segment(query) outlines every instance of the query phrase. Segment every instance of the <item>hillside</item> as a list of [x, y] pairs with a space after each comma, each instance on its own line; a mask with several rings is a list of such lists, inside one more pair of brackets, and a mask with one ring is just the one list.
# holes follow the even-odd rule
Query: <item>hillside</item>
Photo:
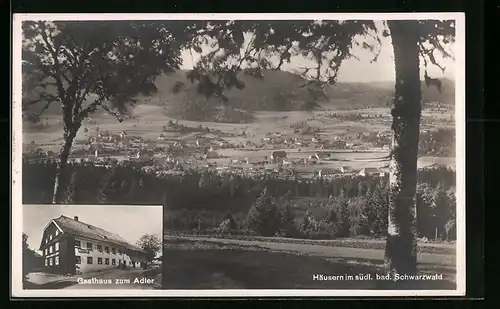
[[[258, 79], [241, 74], [240, 79], [246, 84], [243, 90], [233, 89], [225, 92], [232, 107], [247, 110], [293, 110], [300, 109], [300, 104], [309, 99], [307, 90], [300, 87], [307, 82], [298, 75], [289, 72], [267, 70], [263, 72], [264, 79]], [[329, 87], [327, 91], [329, 100], [321, 103], [331, 108], [341, 108], [384, 107], [392, 99], [394, 88], [393, 82], [352, 83], [339, 82]], [[183, 94], [174, 95], [170, 92], [174, 84], [179, 81], [184, 82], [189, 87], [190, 83], [185, 77], [185, 72], [180, 71], [174, 74], [162, 76], [158, 78], [156, 83], [159, 90], [158, 96], [159, 100], [152, 100], [152, 102], [162, 102], [178, 100]], [[428, 88], [422, 81], [423, 98], [424, 102], [439, 101], [448, 104], [454, 104], [454, 83], [446, 78], [443, 82], [443, 94], [433, 87]]]
[[[229, 100], [229, 104], [234, 108], [250, 111], [263, 110], [285, 111], [301, 109], [303, 105], [309, 98], [308, 91], [300, 87], [307, 82], [299, 76], [290, 72], [266, 70], [263, 74], [265, 79], [258, 79], [242, 74], [239, 78], [246, 84], [243, 90], [235, 89], [229, 90], [225, 93]], [[392, 82], [354, 83], [339, 82], [329, 87], [327, 91], [329, 99], [319, 104], [330, 109], [348, 109], [384, 107], [390, 102], [394, 91]], [[194, 99], [191, 92], [182, 92], [174, 95], [171, 90], [175, 83], [180, 81], [185, 83], [188, 88], [193, 86], [186, 78], [184, 71], [179, 71], [172, 74], [159, 76], [156, 81], [158, 93], [152, 97], [140, 99], [142, 104], [165, 105], [175, 103], [184, 104]], [[423, 102], [438, 101], [448, 104], [454, 104], [454, 82], [444, 78], [443, 83], [443, 94], [434, 87], [426, 87], [422, 81]], [[60, 113], [60, 108], [54, 103], [48, 111], [49, 114]], [[32, 109], [39, 110], [44, 104], [38, 104]]]

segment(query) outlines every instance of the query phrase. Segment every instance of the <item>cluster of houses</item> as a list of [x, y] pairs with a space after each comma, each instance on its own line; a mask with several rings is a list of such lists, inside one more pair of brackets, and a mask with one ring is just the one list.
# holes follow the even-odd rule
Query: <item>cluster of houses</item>
[[[329, 151], [320, 151], [320, 149], [335, 149], [352, 148], [358, 145], [351, 139], [382, 139], [388, 137], [383, 133], [359, 134], [349, 139], [349, 136], [337, 136], [332, 139], [323, 138], [320, 134], [314, 134], [298, 138], [285, 136], [278, 132], [268, 133], [258, 144], [249, 140], [240, 147], [249, 150], [261, 148], [268, 146], [275, 149], [278, 144], [282, 150], [269, 150], [268, 155], [257, 158], [228, 158], [228, 163], [223, 163], [218, 159], [225, 158], [217, 151], [227, 148], [240, 148], [230, 143], [218, 134], [199, 132], [193, 132], [188, 139], [173, 138], [165, 131], [158, 134], [158, 139], [148, 140], [138, 136], [133, 136], [124, 131], [112, 134], [106, 131], [91, 137], [84, 141], [85, 147], [73, 149], [77, 152], [80, 151], [85, 158], [91, 160], [99, 162], [108, 158], [148, 163], [144, 165], [158, 172], [182, 171], [191, 168], [199, 168], [216, 169], [218, 173], [230, 173], [252, 175], [275, 173], [287, 176], [299, 174], [296, 169], [304, 168], [311, 171], [310, 165], [323, 165], [332, 159]], [[317, 177], [327, 178], [340, 175], [349, 175], [356, 174], [345, 167], [339, 169], [327, 168], [321, 168], [315, 173], [311, 172]], [[289, 158], [286, 149], [295, 148], [300, 152], [302, 147], [314, 145], [313, 149], [318, 149], [311, 155], [306, 155], [301, 158]], [[357, 172], [361, 175], [384, 174], [376, 169], [367, 168]]]
[[342, 177], [347, 176], [369, 176], [384, 177], [387, 173], [387, 171], [382, 169], [371, 167], [362, 168], [361, 170], [355, 170], [351, 167], [347, 166], [343, 166], [339, 168], [323, 168], [318, 170], [316, 176], [319, 178], [326, 179]]
[[280, 150], [271, 152], [270, 157], [256, 158], [230, 159], [227, 165], [214, 167], [219, 174], [225, 173], [244, 174], [248, 176], [263, 174], [275, 174], [286, 178], [291, 177], [302, 176], [305, 178], [312, 178], [306, 175], [314, 177], [326, 179], [331, 178], [335, 178], [349, 176], [385, 176], [386, 170], [382, 169], [367, 167], [359, 170], [355, 170], [348, 166], [343, 166], [339, 168], [326, 167], [317, 169], [314, 173], [308, 165], [314, 164], [327, 161], [331, 158], [331, 154], [326, 152], [318, 152], [308, 158], [295, 160], [288, 158], [286, 151]]
[[358, 139], [362, 141], [365, 144], [367, 144], [373, 147], [376, 147], [381, 148], [385, 150], [388, 150], [391, 142], [391, 133], [390, 131], [387, 131], [383, 132], [378, 132], [362, 133], [358, 133]]

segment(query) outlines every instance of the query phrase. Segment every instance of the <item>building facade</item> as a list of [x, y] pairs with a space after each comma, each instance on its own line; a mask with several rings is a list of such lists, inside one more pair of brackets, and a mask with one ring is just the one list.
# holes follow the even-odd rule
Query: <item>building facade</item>
[[136, 268], [145, 266], [147, 261], [145, 252], [141, 249], [128, 243], [119, 236], [105, 230], [83, 222], [79, 221], [78, 217], [71, 218], [64, 216], [60, 216], [59, 218], [53, 219], [49, 222], [43, 231], [43, 235], [40, 249], [43, 253], [44, 267], [44, 271], [52, 273], [67, 274], [78, 274], [111, 268], [126, 267]]

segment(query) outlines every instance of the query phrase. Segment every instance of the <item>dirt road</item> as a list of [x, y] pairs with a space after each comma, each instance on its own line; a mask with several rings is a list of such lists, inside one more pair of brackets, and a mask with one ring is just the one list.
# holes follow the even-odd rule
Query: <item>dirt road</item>
[[[243, 246], [259, 246], [271, 250], [298, 253], [332, 259], [359, 261], [377, 265], [383, 263], [384, 259], [384, 251], [375, 249], [364, 249], [326, 246], [307, 244], [285, 243], [259, 241], [255, 240], [247, 240], [225, 239], [214, 238], [192, 237], [170, 236], [165, 236], [165, 243], [168, 251], [168, 239], [182, 239], [188, 241], [200, 241], [213, 242], [223, 244], [233, 244]], [[450, 269], [454, 269], [456, 264], [456, 255], [443, 254], [419, 253], [417, 258], [419, 263], [423, 266], [428, 265]]]

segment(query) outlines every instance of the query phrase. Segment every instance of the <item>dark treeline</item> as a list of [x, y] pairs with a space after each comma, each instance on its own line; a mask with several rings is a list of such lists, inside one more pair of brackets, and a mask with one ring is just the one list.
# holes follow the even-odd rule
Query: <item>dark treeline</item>
[[[226, 174], [220, 175], [213, 171], [203, 171], [189, 170], [180, 175], [159, 175], [154, 171], [144, 172], [140, 163], [119, 164], [112, 167], [98, 166], [93, 162], [73, 163], [68, 166], [67, 172], [70, 180], [65, 189], [65, 203], [86, 204], [163, 204], [165, 208], [165, 228], [172, 231], [195, 232], [215, 230], [224, 218], [230, 217], [237, 222], [240, 230], [251, 230], [255, 234], [263, 234], [248, 224], [249, 220], [257, 226], [259, 216], [254, 204], [265, 201], [276, 215], [283, 214], [282, 209], [286, 203], [285, 219], [276, 217], [273, 226], [280, 227], [276, 222], [285, 222], [289, 231], [292, 220], [297, 228], [295, 232], [284, 233], [276, 230], [279, 234], [298, 237], [341, 237], [361, 234], [379, 236], [384, 233], [387, 223], [387, 178], [370, 176], [321, 180], [281, 179], [269, 176], [254, 178]], [[452, 207], [455, 182], [455, 171], [445, 168], [419, 170], [419, 187], [417, 198], [420, 237], [436, 238], [436, 227], [439, 235], [444, 234], [446, 224], [454, 218], [453, 212], [441, 210]], [[52, 161], [36, 162], [24, 161], [23, 166], [23, 204], [51, 203], [56, 164]], [[442, 202], [449, 206], [435, 206]], [[269, 228], [265, 228], [265, 234], [269, 234]]]

